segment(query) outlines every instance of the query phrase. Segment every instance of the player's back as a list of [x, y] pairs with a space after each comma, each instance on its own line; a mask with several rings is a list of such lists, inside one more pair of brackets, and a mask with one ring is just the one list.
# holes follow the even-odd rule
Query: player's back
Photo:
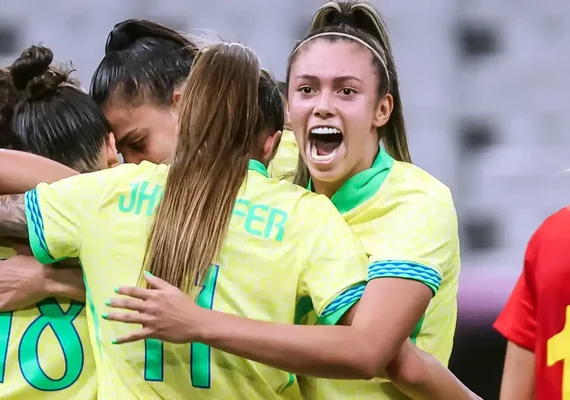
[[[456, 298], [460, 268], [459, 245], [457, 226], [457, 218], [450, 191], [447, 187], [426, 172], [411, 164], [395, 161], [382, 150], [371, 169], [364, 174], [354, 176], [331, 198], [370, 256], [369, 274], [379, 277], [398, 277], [421, 281], [433, 290], [434, 295], [425, 313], [412, 334], [412, 338], [418, 347], [434, 356], [446, 365], [451, 353], [456, 322], [457, 306]], [[303, 379], [303, 393], [307, 399], [349, 399], [390, 400], [406, 398], [387, 381], [379, 379], [363, 382], [316, 379]]]
[[[8, 400], [12, 399], [47, 400], [82, 399], [91, 400], [97, 397], [97, 383], [94, 360], [86, 320], [85, 304], [61, 298], [49, 298], [34, 305], [11, 312], [0, 312], [0, 398]], [[0, 247], [0, 259], [7, 259], [16, 253], [10, 248]]]
[[[80, 233], [81, 239], [79, 254], [85, 274], [92, 328], [97, 339], [94, 348], [101, 356], [99, 370], [99, 395], [101, 399], [119, 398], [123, 400], [142, 398], [147, 399], [300, 399], [299, 388], [294, 375], [215, 350], [201, 344], [175, 345], [152, 340], [118, 346], [111, 341], [134, 327], [101, 319], [101, 314], [106, 311], [105, 301], [112, 296], [114, 286], [138, 284], [149, 230], [155, 210], [161, 198], [168, 168], [143, 162], [140, 166], [127, 165], [108, 171], [73, 178], [78, 190], [85, 193], [82, 215], [86, 218]], [[207, 275], [197, 300], [201, 306], [244, 317], [277, 322], [294, 323], [296, 304], [308, 296], [323, 323], [337, 323], [340, 308], [356, 301], [355, 288], [361, 293], [367, 270], [367, 258], [351, 231], [328, 200], [289, 183], [270, 179], [262, 163], [251, 161], [247, 178], [236, 199], [224, 246]], [[46, 232], [51, 224], [49, 215], [50, 187], [36, 188]], [[321, 228], [309, 229], [313, 224]]]

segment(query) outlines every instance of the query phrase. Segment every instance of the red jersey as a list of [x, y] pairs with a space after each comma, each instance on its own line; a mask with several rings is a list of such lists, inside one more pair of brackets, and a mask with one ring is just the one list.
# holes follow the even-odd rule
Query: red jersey
[[570, 208], [565, 208], [551, 216], [541, 225], [531, 238], [526, 251], [523, 271], [506, 305], [493, 326], [508, 340], [535, 353], [536, 365], [536, 380], [535, 387], [537, 400], [570, 400]]

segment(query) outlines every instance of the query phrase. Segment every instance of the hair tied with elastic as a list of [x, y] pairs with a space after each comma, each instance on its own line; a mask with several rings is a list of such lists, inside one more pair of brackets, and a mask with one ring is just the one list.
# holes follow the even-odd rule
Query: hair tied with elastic
[[10, 68], [10, 72], [13, 84], [16, 89], [23, 93], [24, 97], [35, 100], [54, 93], [58, 90], [61, 84], [65, 83], [68, 79], [68, 74], [56, 70], [51, 67], [53, 59], [53, 53], [49, 48], [42, 46], [33, 46], [25, 50], [18, 59], [14, 62]]
[[115, 25], [113, 29], [108, 35], [105, 47], [105, 53], [107, 54], [110, 52], [123, 50], [127, 48], [138, 39], [140, 38], [136, 23], [137, 21], [130, 19], [131, 20], [126, 20]]
[[108, 35], [105, 47], [105, 54], [112, 52], [124, 50], [132, 46], [138, 40], [145, 37], [166, 40], [174, 43], [182, 48], [189, 47], [193, 50], [197, 49], [192, 43], [177, 32], [167, 27], [151, 21], [143, 19], [129, 19], [116, 24], [113, 29]]

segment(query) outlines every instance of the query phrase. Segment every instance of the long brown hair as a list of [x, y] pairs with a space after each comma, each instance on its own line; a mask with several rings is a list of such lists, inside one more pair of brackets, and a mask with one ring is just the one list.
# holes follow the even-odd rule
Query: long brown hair
[[260, 65], [257, 57], [251, 49], [236, 43], [213, 45], [199, 53], [196, 58], [182, 96], [178, 127], [179, 133], [178, 145], [168, 175], [163, 197], [151, 229], [145, 261], [146, 268], [154, 275], [187, 292], [196, 283], [201, 281], [223, 244], [238, 191], [247, 174], [248, 162], [254, 152], [259, 125], [258, 95], [260, 76]]
[[[353, 36], [369, 45], [382, 59], [381, 61], [374, 58], [374, 64], [379, 74], [380, 82], [378, 93], [380, 97], [390, 93], [393, 98], [393, 110], [387, 123], [378, 130], [379, 136], [389, 154], [395, 159], [400, 161], [411, 162], [407, 139], [402, 102], [399, 90], [399, 83], [390, 41], [390, 37], [386, 25], [377, 10], [370, 4], [364, 1], [355, 0], [351, 1], [330, 1], [317, 10], [313, 18], [309, 34], [297, 44], [290, 56], [287, 71], [287, 87], [289, 82], [291, 67], [298, 54], [297, 48], [303, 42], [321, 33], [336, 32]], [[309, 178], [309, 171], [300, 156], [295, 183], [306, 186]], [[323, 40], [341, 40], [341, 37], [327, 36]]]

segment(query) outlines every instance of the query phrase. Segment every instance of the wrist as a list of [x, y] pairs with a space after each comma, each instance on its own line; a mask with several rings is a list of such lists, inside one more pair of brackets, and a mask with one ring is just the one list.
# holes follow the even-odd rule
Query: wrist
[[43, 295], [46, 297], [54, 296], [58, 296], [60, 291], [60, 286], [55, 278], [56, 274], [57, 274], [55, 270], [52, 266], [44, 266], [43, 269], [43, 287], [42, 285]]
[[43, 274], [44, 276], [43, 281], [43, 285], [42, 289], [45, 297], [56, 296], [61, 295], [62, 291], [62, 286], [58, 278], [60, 272], [52, 266], [47, 265], [43, 267]]
[[217, 333], [216, 326], [218, 326], [217, 319], [218, 313], [212, 310], [200, 307], [194, 303], [190, 309], [191, 313], [187, 330], [189, 333], [189, 342], [195, 341], [206, 344], [211, 344], [216, 338]]

